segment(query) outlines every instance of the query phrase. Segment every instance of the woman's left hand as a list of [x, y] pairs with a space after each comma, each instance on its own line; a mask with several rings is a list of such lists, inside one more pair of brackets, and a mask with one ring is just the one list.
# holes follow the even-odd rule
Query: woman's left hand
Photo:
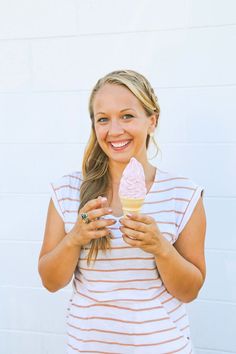
[[170, 244], [164, 237], [160, 231], [155, 220], [151, 217], [146, 215], [140, 214], [128, 214], [127, 216], [120, 219], [120, 223], [123, 225], [120, 228], [124, 241], [128, 244], [134, 247], [138, 247], [147, 252], [152, 254], [156, 257], [167, 253], [170, 248]]

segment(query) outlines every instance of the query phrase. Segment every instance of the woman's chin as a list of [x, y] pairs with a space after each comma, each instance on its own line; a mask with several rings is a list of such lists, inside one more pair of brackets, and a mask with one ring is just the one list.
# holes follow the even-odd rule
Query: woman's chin
[[109, 158], [110, 162], [117, 163], [125, 164], [129, 163], [130, 159], [134, 156], [131, 154], [125, 154], [122, 156], [109, 156]]

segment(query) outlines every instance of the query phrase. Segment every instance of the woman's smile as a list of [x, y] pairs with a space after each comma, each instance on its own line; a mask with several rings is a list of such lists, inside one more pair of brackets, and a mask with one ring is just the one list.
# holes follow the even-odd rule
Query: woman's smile
[[131, 139], [127, 140], [111, 141], [109, 143], [110, 148], [114, 151], [118, 151], [120, 152], [126, 150], [128, 146], [129, 146], [132, 141]]

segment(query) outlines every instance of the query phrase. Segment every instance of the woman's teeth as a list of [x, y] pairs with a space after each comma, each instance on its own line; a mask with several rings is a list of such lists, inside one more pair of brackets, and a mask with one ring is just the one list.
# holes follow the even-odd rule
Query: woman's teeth
[[130, 141], [124, 141], [126, 142], [115, 143], [111, 143], [112, 147], [117, 148], [123, 147], [127, 145], [129, 142]]

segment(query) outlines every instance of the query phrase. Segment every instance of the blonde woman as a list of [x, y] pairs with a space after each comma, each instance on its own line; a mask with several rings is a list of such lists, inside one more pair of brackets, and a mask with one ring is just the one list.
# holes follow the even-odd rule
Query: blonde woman
[[[160, 170], [148, 161], [147, 150], [158, 122], [160, 110], [156, 96], [149, 82], [143, 75], [131, 70], [113, 71], [99, 80], [91, 93], [89, 104], [91, 123], [91, 135], [84, 155], [82, 171], [75, 171], [60, 178], [52, 184], [52, 196], [49, 205], [44, 239], [39, 259], [39, 271], [43, 284], [49, 291], [54, 292], [64, 287], [73, 279], [73, 291], [69, 303], [67, 315], [67, 353], [171, 353], [190, 354], [192, 350], [188, 318], [184, 304], [195, 299], [204, 282], [205, 276], [204, 242], [206, 227], [206, 221], [202, 197], [203, 188], [188, 178], [181, 175]], [[135, 157], [144, 167], [147, 193], [141, 214], [134, 214], [124, 218], [118, 193], [120, 178], [131, 157]]]

